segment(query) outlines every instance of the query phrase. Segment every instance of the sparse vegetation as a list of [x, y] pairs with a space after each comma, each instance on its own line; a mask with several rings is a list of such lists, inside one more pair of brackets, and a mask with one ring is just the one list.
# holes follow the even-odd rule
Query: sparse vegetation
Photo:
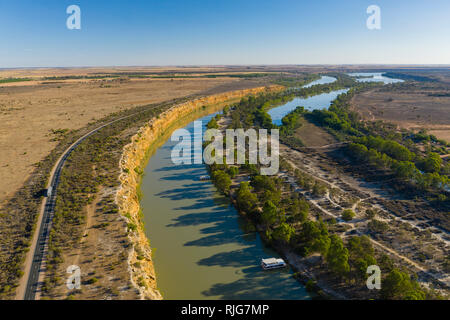
[[19, 82], [30, 81], [33, 79], [27, 78], [3, 78], [5, 79], [0, 79], [0, 84], [6, 83]]

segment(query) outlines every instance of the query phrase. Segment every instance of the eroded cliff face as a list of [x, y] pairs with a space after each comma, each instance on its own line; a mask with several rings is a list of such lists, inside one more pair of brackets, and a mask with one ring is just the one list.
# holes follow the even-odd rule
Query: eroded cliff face
[[145, 165], [147, 152], [150, 148], [174, 123], [196, 111], [235, 99], [250, 95], [266, 92], [280, 91], [284, 88], [280, 86], [270, 86], [243, 90], [239, 90], [200, 98], [173, 106], [155, 118], [151, 120], [134, 135], [130, 144], [125, 145], [120, 163], [121, 173], [119, 177], [121, 185], [116, 194], [116, 200], [121, 216], [127, 221], [129, 238], [132, 244], [132, 248], [129, 252], [128, 263], [132, 283], [139, 291], [142, 299], [163, 299], [157, 288], [157, 283], [152, 258], [150, 245], [145, 233], [141, 215], [137, 190], [139, 186], [141, 177], [140, 169]]

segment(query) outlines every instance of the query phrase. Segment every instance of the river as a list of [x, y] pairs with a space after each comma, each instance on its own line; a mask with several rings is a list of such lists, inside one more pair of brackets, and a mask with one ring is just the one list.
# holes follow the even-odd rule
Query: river
[[282, 118], [287, 114], [294, 110], [299, 106], [303, 106], [306, 109], [311, 111], [317, 109], [321, 109], [328, 108], [333, 100], [340, 94], [348, 91], [348, 89], [342, 89], [309, 97], [305, 98], [296, 97], [292, 100], [281, 106], [270, 109], [268, 113], [271, 117], [274, 124], [278, 125], [282, 125]]
[[[170, 156], [172, 148], [176, 143], [169, 140], [160, 147], [151, 157], [145, 169], [141, 187], [143, 197], [141, 201], [147, 236], [154, 251], [153, 256], [158, 286], [165, 299], [311, 299], [304, 287], [295, 279], [290, 269], [263, 271], [259, 264], [261, 258], [279, 257], [277, 253], [265, 247], [257, 233], [251, 230], [226, 197], [218, 193], [210, 181], [199, 181], [199, 176], [207, 174], [205, 166], [196, 164], [190, 165], [176, 165], [172, 163]], [[213, 115], [199, 119], [205, 126]], [[185, 128], [193, 133], [193, 122]]]
[[384, 84], [397, 83], [402, 82], [404, 81], [400, 79], [396, 79], [383, 76], [383, 73], [374, 73], [365, 72], [361, 73], [348, 73], [348, 75], [358, 78], [356, 80], [360, 82], [383, 82]]
[[307, 88], [311, 87], [315, 85], [322, 84], [326, 84], [331, 83], [337, 80], [336, 79], [336, 78], [328, 76], [321, 76], [321, 78], [311, 82], [301, 87], [306, 88]]
[[[283, 105], [269, 110], [268, 113], [271, 117], [274, 124], [278, 125], [282, 124], [281, 120], [286, 115], [297, 108], [299, 106], [303, 106], [307, 110], [311, 111], [317, 109], [324, 109], [329, 107], [334, 99], [339, 95], [348, 91], [348, 89], [342, 89], [305, 98], [297, 97]], [[383, 73], [348, 73], [348, 75], [355, 77], [358, 82], [382, 82], [385, 84], [403, 82], [403, 80], [386, 77], [381, 74]], [[303, 88], [307, 88], [317, 84], [325, 84], [334, 82], [337, 78], [326, 76], [322, 76], [321, 78], [308, 84], [303, 86]]]
[[[312, 299], [303, 286], [293, 278], [293, 272], [289, 268], [269, 271], [263, 271], [259, 264], [261, 258], [279, 257], [277, 253], [264, 246], [260, 237], [239, 215], [226, 197], [218, 193], [210, 181], [200, 181], [199, 177], [208, 173], [204, 164], [180, 165], [173, 164], [170, 157], [172, 148], [177, 143], [170, 141], [168, 132], [160, 147], [150, 153], [150, 159], [145, 169], [141, 185], [142, 198], [141, 203], [144, 218], [146, 233], [153, 251], [153, 258], [158, 286], [164, 299]], [[281, 124], [282, 117], [300, 105], [310, 110], [327, 108], [336, 97], [347, 90], [343, 89], [306, 98], [296, 98], [281, 106], [271, 109], [269, 113], [276, 124]], [[305, 86], [334, 82], [335, 78], [325, 76]], [[205, 126], [214, 114], [206, 116], [197, 116]], [[185, 127], [193, 134], [193, 121]]]

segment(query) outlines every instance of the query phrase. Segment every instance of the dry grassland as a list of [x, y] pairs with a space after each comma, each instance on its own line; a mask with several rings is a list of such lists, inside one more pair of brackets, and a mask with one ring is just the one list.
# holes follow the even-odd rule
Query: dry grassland
[[[0, 165], [0, 206], [20, 188], [33, 170], [36, 163], [43, 160], [56, 145], [58, 140], [68, 130], [75, 130], [83, 127], [94, 120], [99, 119], [111, 113], [141, 105], [160, 102], [195, 94], [208, 93], [227, 88], [251, 86], [251, 82], [234, 78], [190, 78], [188, 79], [143, 79], [77, 80], [54, 81], [37, 84], [33, 81], [5, 84], [0, 84]], [[15, 77], [59, 76], [86, 73], [82, 70], [52, 69], [44, 72], [39, 70], [24, 71], [20, 70], [0, 72], [0, 78]], [[117, 70], [105, 70], [101, 69], [94, 72], [116, 72]]]

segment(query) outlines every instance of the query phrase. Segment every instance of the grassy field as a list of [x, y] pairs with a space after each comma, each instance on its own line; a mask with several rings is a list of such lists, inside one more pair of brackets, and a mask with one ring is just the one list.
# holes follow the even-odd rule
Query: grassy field
[[360, 113], [367, 119], [372, 120], [382, 120], [391, 122], [397, 124], [402, 128], [411, 129], [417, 131], [424, 129], [439, 138], [450, 142], [450, 114], [449, 110], [450, 102], [450, 97], [448, 94], [450, 87], [448, 84], [438, 82], [428, 83], [400, 84], [396, 85], [394, 90], [382, 88], [364, 92], [355, 96], [352, 102], [353, 108]]
[[134, 81], [122, 81], [118, 79], [109, 81], [99, 80], [76, 80], [77, 82], [68, 82], [41, 84], [29, 86], [28, 83], [33, 81], [23, 82], [27, 85], [0, 88], [0, 121], [2, 125], [0, 129], [0, 149], [5, 151], [0, 153], [0, 207], [23, 185], [33, 171], [37, 163], [43, 160], [57, 144], [60, 139], [70, 131], [79, 129], [94, 121], [111, 113], [151, 103], [155, 103], [206, 91], [213, 91], [224, 86], [239, 87], [251, 86], [252, 81], [245, 81], [238, 78], [195, 78], [191, 79], [141, 79]]
[[300, 139], [306, 147], [320, 147], [338, 142], [333, 136], [321, 128], [310, 122], [305, 119], [302, 119], [302, 123], [300, 127], [296, 129], [294, 133], [294, 137]]

